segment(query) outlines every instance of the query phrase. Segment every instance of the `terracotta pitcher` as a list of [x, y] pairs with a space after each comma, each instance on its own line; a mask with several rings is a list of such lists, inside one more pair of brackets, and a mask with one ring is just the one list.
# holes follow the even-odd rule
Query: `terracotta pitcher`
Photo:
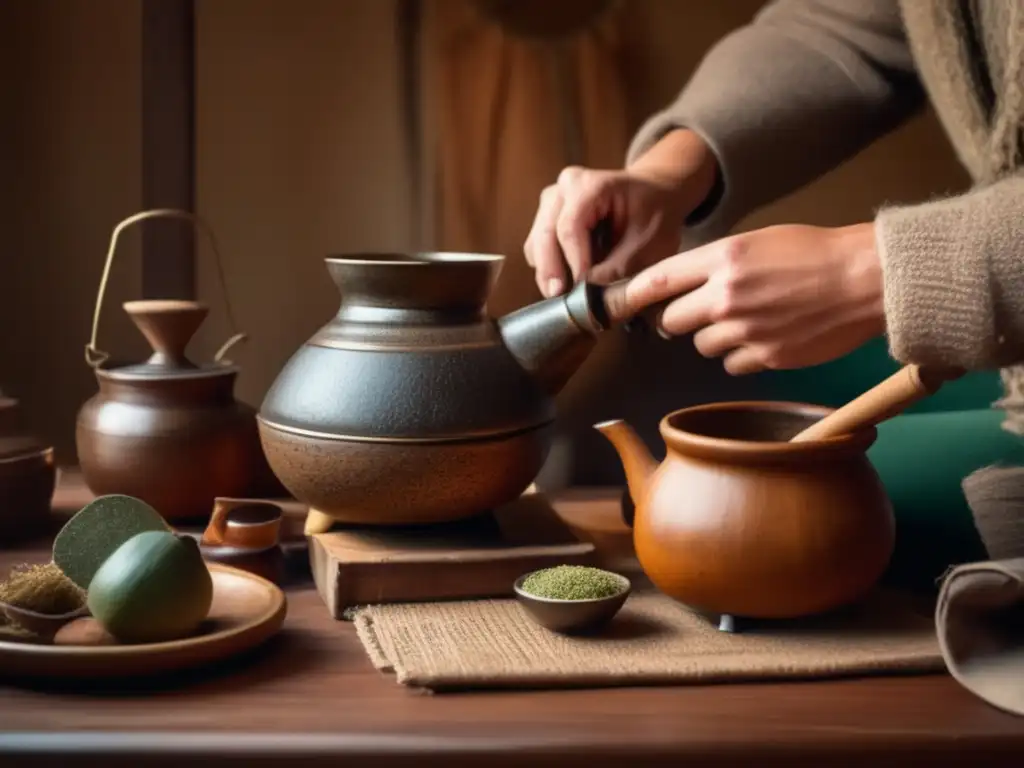
[[824, 440], [790, 443], [788, 439], [832, 411], [809, 405], [773, 402], [741, 402], [701, 405], [667, 414], [659, 426], [668, 451], [660, 466], [634, 431], [621, 420], [595, 425], [611, 441], [623, 462], [635, 511], [633, 523], [635, 550], [643, 570], [662, 592], [696, 609], [727, 616], [766, 619], [792, 618], [824, 612], [856, 601], [874, 586], [888, 564], [894, 545], [894, 520], [888, 497], [865, 452], [878, 436], [874, 427]]
[[[79, 459], [86, 484], [96, 494], [123, 493], [143, 499], [169, 520], [207, 517], [217, 496], [241, 497], [273, 491], [275, 484], [261, 449], [254, 408], [236, 400], [232, 391], [239, 369], [225, 358], [229, 349], [246, 336], [235, 332], [209, 363], [195, 364], [184, 351], [209, 310], [201, 302], [177, 300], [126, 301], [124, 308], [154, 350], [146, 362], [126, 365], [111, 365], [107, 354], [97, 349], [97, 333], [105, 288], [119, 237], [128, 226], [156, 217], [183, 219], [207, 233], [217, 262], [222, 288], [224, 283], [216, 242], [209, 227], [197, 215], [168, 208], [142, 212], [122, 221], [113, 231], [96, 302], [91, 339], [86, 348], [86, 362], [94, 369], [100, 391], [83, 405], [77, 418], [76, 437]], [[235, 328], [225, 290], [224, 300], [231, 328]]]

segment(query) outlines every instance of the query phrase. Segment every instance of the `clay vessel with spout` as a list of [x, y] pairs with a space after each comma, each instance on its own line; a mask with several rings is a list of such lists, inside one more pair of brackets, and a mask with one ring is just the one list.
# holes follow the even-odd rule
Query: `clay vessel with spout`
[[666, 457], [659, 465], [635, 432], [621, 420], [596, 425], [620, 454], [634, 507], [633, 534], [637, 558], [648, 577], [661, 591], [694, 609], [727, 616], [761, 619], [785, 619], [820, 613], [854, 602], [871, 590], [888, 565], [894, 546], [894, 520], [887, 495], [865, 452], [878, 436], [874, 427], [817, 440], [788, 442], [831, 410], [803, 404], [772, 402], [740, 402], [702, 405], [667, 414], [658, 426], [666, 447]]
[[449, 521], [470, 516], [513, 500], [532, 483], [547, 456], [555, 415], [554, 397], [596, 344], [596, 336], [613, 324], [602, 287], [581, 281], [568, 294], [542, 301], [495, 320], [485, 315], [485, 304], [503, 263], [503, 256], [453, 253], [392, 254], [370, 253], [326, 259], [327, 270], [341, 293], [340, 309], [288, 361], [265, 396], [258, 418], [263, 447], [273, 471], [290, 492], [322, 515], [323, 520], [387, 525]]

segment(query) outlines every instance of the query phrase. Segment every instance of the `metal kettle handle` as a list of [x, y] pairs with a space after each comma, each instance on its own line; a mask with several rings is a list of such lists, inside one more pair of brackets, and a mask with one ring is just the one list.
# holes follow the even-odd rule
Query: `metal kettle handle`
[[190, 221], [197, 230], [201, 229], [207, 235], [214, 257], [228, 322], [232, 335], [220, 348], [214, 356], [214, 361], [220, 363], [229, 349], [247, 337], [245, 333], [239, 332], [232, 312], [223, 269], [223, 261], [212, 228], [197, 214], [177, 209], [151, 209], [133, 215], [121, 221], [113, 230], [109, 244], [104, 267], [100, 282], [94, 311], [90, 341], [85, 348], [85, 358], [88, 365], [93, 368], [97, 368], [110, 358], [108, 354], [100, 350], [96, 346], [100, 316], [104, 297], [119, 237], [126, 228], [145, 220], [155, 218], [173, 218]]

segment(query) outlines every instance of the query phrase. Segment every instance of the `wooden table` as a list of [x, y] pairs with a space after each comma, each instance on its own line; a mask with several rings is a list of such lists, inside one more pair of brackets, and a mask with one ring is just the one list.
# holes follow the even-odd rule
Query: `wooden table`
[[[257, 766], [356, 765], [367, 759], [374, 768], [397, 766], [551, 766], [615, 764], [641, 766], [896, 765], [917, 761], [924, 765], [1024, 766], [1024, 720], [1007, 716], [974, 698], [946, 676], [890, 677], [843, 681], [507, 693], [423, 694], [407, 690], [372, 668], [350, 624], [331, 620], [313, 587], [304, 585], [289, 591], [289, 613], [283, 634], [257, 653], [209, 672], [181, 675], [172, 684], [137, 684], [119, 689], [31, 689], [0, 684], [0, 766], [163, 766], [183, 763]], [[560, 512], [573, 523], [586, 519], [589, 529], [625, 537], [612, 494], [575, 490], [556, 499]], [[0, 569], [47, 552], [46, 541], [0, 554]], [[54, 507], [64, 510], [80, 508], [87, 498], [73, 482], [64, 482]]]

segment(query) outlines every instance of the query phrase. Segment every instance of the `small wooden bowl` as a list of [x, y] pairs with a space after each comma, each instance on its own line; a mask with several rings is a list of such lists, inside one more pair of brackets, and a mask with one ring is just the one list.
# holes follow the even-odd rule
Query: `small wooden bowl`
[[553, 599], [535, 596], [523, 590], [522, 585], [532, 573], [526, 573], [514, 582], [514, 591], [518, 601], [533, 620], [540, 625], [552, 631], [567, 634], [573, 634], [594, 631], [610, 621], [619, 611], [631, 592], [631, 583], [627, 578], [618, 574], [613, 574], [622, 582], [622, 589], [617, 593], [607, 597], [585, 600]]
[[88, 615], [89, 611], [86, 606], [71, 612], [63, 614], [46, 614], [19, 607], [6, 603], [0, 602], [0, 613], [4, 613], [13, 621], [47, 641], [51, 640], [60, 628], [73, 620]]

